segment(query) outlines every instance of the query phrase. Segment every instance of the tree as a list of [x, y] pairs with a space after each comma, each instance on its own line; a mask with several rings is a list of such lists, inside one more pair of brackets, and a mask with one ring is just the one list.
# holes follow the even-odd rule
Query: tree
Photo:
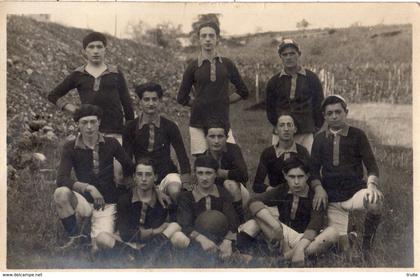
[[310, 24], [309, 22], [304, 19], [303, 19], [299, 22], [297, 22], [296, 27], [299, 29], [305, 30]]

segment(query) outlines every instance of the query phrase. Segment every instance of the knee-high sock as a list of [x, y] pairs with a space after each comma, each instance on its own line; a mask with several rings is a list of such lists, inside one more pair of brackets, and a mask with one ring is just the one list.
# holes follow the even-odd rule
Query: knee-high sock
[[242, 253], [247, 254], [251, 254], [256, 245], [256, 239], [245, 232], [242, 231], [237, 234], [237, 240], [236, 245], [238, 250]]
[[77, 223], [75, 214], [71, 215], [71, 216], [61, 219], [61, 221], [65, 230], [70, 237], [79, 235], [78, 234], [77, 229]]
[[376, 215], [368, 212], [365, 219], [364, 226], [364, 230], [362, 248], [363, 250], [368, 251], [371, 249], [374, 239], [377, 228], [381, 221], [381, 215]]
[[242, 206], [242, 200], [238, 200], [238, 201], [233, 202], [233, 206], [236, 212], [239, 217], [239, 220], [241, 223], [244, 222], [244, 210]]

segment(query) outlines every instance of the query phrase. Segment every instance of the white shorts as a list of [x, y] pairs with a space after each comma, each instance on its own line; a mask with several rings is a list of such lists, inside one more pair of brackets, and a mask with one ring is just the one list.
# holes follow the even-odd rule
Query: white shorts
[[[314, 138], [312, 133], [306, 133], [302, 134], [298, 134], [294, 136], [294, 141], [298, 144], [302, 145], [303, 146], [308, 150], [309, 154], [311, 153], [312, 143], [313, 145]], [[272, 139], [272, 145], [276, 145], [278, 143], [279, 139], [278, 135], [277, 134], [273, 134]]]
[[[192, 126], [189, 127], [191, 146], [191, 153], [192, 155], [204, 153], [208, 148], [207, 142], [205, 138], [204, 130], [201, 128], [190, 127]], [[236, 144], [236, 142], [233, 135], [231, 128], [228, 133], [228, 135], [227, 142], [231, 143]]]
[[168, 190], [167, 189], [169, 184], [173, 184], [174, 183], [179, 184], [179, 189], [181, 189], [182, 185], [180, 174], [176, 173], [169, 173], [164, 177], [158, 186], [158, 189], [163, 192], [167, 194], [168, 192]]
[[327, 211], [328, 219], [328, 226], [333, 227], [338, 231], [339, 235], [346, 235], [348, 231], [348, 227], [349, 213], [351, 211], [359, 210], [363, 210], [367, 209], [367, 189], [361, 189], [353, 195], [353, 197], [345, 201], [341, 202], [335, 202], [329, 203]]
[[76, 214], [83, 217], [91, 217], [91, 238], [95, 238], [98, 234], [102, 232], [106, 232], [110, 234], [114, 234], [115, 223], [117, 210], [116, 208], [116, 204], [105, 204], [104, 210], [96, 210], [93, 208], [93, 204], [89, 203], [86, 198], [77, 192], [73, 191], [74, 194], [77, 200], [77, 205], [75, 209]]

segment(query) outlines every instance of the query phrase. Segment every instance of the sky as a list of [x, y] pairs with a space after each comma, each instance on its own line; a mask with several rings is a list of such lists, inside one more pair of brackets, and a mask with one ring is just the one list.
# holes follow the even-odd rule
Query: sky
[[[368, 26], [380, 24], [407, 24], [414, 20], [414, 10], [419, 8], [416, 4], [386, 3], [354, 3], [350, 4], [336, 3], [209, 3], [136, 3], [132, 2], [114, 3], [84, 3], [75, 11], [66, 8], [66, 4], [51, 11], [51, 20], [65, 25], [83, 28], [88, 28], [122, 37], [128, 37], [127, 25], [136, 23], [140, 20], [146, 23], [148, 27], [153, 27], [160, 23], [170, 22], [176, 25], [181, 24], [183, 32], [189, 32], [192, 24], [199, 14], [208, 13], [221, 13], [220, 21], [223, 34], [228, 35], [238, 35], [263, 31], [278, 31], [295, 30], [297, 22], [304, 19], [310, 23], [309, 28], [325, 28], [330, 27], [334, 28], [347, 27], [358, 22], [361, 26]], [[49, 5], [43, 4], [45, 8], [45, 13], [49, 13]]]

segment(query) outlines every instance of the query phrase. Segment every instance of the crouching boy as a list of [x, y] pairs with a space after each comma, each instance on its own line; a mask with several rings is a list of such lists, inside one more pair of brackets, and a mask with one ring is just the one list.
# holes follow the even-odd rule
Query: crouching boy
[[229, 192], [222, 186], [216, 186], [215, 181], [219, 164], [215, 159], [207, 155], [197, 157], [194, 166], [197, 182], [197, 186], [191, 191], [181, 192], [178, 199], [177, 221], [182, 226], [182, 232], [190, 238], [190, 247], [191, 251], [199, 249], [206, 252], [218, 254], [219, 257], [224, 258], [230, 257], [232, 253], [232, 240], [235, 240], [235, 236], [238, 225], [238, 217], [232, 203], [233, 199]]
[[[256, 242], [255, 238], [261, 230], [272, 248], [276, 249], [279, 256], [284, 255], [285, 258], [291, 260], [293, 265], [302, 265], [307, 255], [316, 255], [324, 251], [333, 243], [337, 240], [338, 236], [336, 232], [333, 228], [327, 228], [320, 233], [323, 228], [323, 218], [325, 214], [325, 209], [316, 210], [312, 208], [314, 193], [308, 185], [309, 169], [307, 165], [297, 157], [292, 157], [284, 161], [283, 172], [287, 185], [279, 186], [260, 194], [255, 195], [249, 202], [249, 208], [254, 218], [239, 227], [239, 232], [237, 238], [237, 244], [240, 251], [245, 253], [251, 249], [252, 245]], [[279, 212], [279, 216], [277, 219], [266, 206], [277, 206]]]

